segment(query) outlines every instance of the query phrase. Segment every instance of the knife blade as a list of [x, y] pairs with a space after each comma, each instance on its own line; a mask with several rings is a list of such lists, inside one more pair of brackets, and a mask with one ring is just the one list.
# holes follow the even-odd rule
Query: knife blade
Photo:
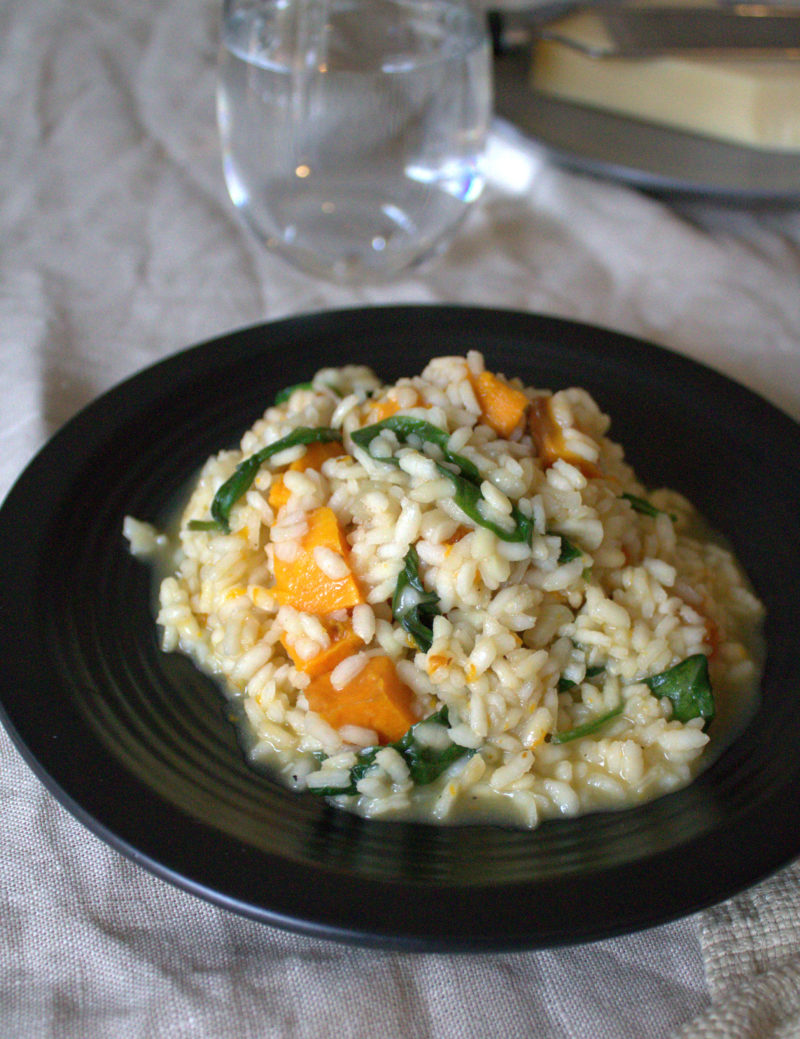
[[554, 40], [594, 57], [650, 57], [669, 54], [716, 53], [730, 55], [800, 59], [800, 8], [752, 3], [731, 4], [726, 6], [600, 4], [573, 4], [568, 15], [585, 14], [595, 19], [603, 31], [596, 35], [583, 33], [572, 27], [580, 24], [572, 19], [550, 21], [532, 17], [530, 23], [532, 32], [544, 38]]

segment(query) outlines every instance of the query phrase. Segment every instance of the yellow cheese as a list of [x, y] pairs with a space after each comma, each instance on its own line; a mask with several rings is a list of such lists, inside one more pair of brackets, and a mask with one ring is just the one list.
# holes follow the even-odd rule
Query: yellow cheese
[[[745, 57], [662, 56], [651, 58], [591, 57], [560, 41], [541, 38], [534, 46], [531, 82], [536, 90], [553, 96], [657, 124], [755, 148], [800, 153], [800, 60]], [[570, 15], [549, 27], [553, 31], [596, 48], [611, 45], [601, 21], [590, 11]]]

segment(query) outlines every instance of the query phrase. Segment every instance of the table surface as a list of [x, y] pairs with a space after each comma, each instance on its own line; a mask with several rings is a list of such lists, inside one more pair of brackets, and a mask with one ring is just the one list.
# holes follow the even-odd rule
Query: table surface
[[[437, 264], [381, 287], [340, 288], [314, 279], [263, 253], [239, 223], [222, 184], [214, 119], [214, 70], [219, 6], [209, 0], [7, 0], [0, 12], [0, 361], [0, 495], [4, 495], [35, 452], [76, 412], [121, 379], [186, 346], [243, 325], [332, 307], [397, 302], [446, 302], [506, 307], [582, 320], [631, 333], [707, 363], [755, 390], [797, 420], [800, 413], [800, 212], [661, 198], [553, 165], [543, 152], [502, 120], [491, 131], [488, 188], [447, 254]], [[641, 933], [582, 946], [525, 953], [452, 956], [367, 950], [295, 936], [228, 914], [150, 875], [94, 837], [47, 793], [0, 730], [0, 1033], [5, 1037], [293, 1036], [517, 1037], [788, 1037], [800, 1034], [800, 863], [722, 905]]]

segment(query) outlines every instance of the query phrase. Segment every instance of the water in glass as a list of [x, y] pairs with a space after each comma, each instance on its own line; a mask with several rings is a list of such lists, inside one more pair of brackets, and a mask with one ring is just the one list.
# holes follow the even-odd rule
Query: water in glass
[[220, 62], [218, 110], [225, 176], [231, 198], [261, 239], [301, 267], [340, 281], [372, 281], [411, 266], [446, 244], [470, 203], [482, 190], [481, 159], [491, 107], [490, 53], [484, 25], [467, 0], [235, 0], [226, 4]]

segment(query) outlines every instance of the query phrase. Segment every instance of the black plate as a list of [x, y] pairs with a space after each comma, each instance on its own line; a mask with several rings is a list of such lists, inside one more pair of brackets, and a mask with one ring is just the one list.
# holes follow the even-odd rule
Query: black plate
[[[546, 317], [480, 309], [411, 306], [323, 313], [240, 331], [174, 356], [109, 391], [63, 428], [25, 470], [0, 510], [3, 556], [0, 607], [4, 640], [0, 694], [5, 724], [30, 766], [59, 800], [95, 833], [143, 866], [197, 895], [264, 922], [320, 936], [421, 949], [532, 948], [608, 936], [662, 922], [718, 901], [767, 875], [800, 853], [799, 603], [800, 428], [758, 397], [698, 364], [621, 334]], [[533, 833], [486, 826], [457, 829], [359, 820], [310, 796], [293, 795], [246, 765], [221, 695], [184, 657], [160, 653], [151, 611], [149, 570], [129, 556], [120, 529], [126, 513], [158, 523], [168, 513], [176, 492], [209, 453], [236, 442], [281, 386], [307, 378], [319, 367], [350, 362], [370, 363], [387, 380], [419, 371], [430, 355], [482, 350], [489, 366], [545, 387], [586, 386], [614, 419], [612, 430], [647, 483], [682, 489], [729, 536], [767, 606], [768, 655], [761, 707], [743, 735], [690, 788], [637, 809], [545, 823]]]
[[800, 200], [799, 156], [795, 153], [751, 148], [669, 128], [538, 93], [529, 86], [530, 52], [524, 49], [499, 54], [495, 60], [495, 105], [497, 112], [531, 137], [552, 159], [565, 167], [623, 182], [658, 195], [710, 200], [718, 203], [796, 206]]

